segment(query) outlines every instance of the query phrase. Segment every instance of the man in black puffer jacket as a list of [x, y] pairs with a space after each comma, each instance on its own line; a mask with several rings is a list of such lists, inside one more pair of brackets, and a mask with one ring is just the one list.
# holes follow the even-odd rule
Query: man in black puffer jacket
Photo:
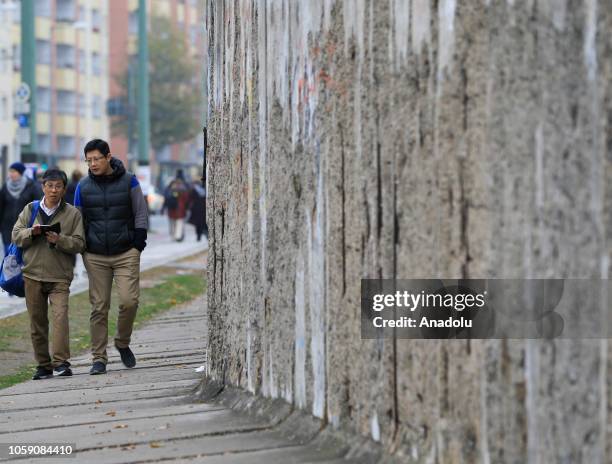
[[134, 355], [129, 347], [133, 325], [138, 306], [139, 290], [140, 255], [146, 244], [148, 224], [148, 209], [142, 190], [135, 175], [126, 171], [121, 161], [112, 157], [108, 143], [99, 139], [94, 139], [85, 146], [84, 151], [89, 170], [88, 175], [79, 182], [75, 192], [74, 205], [81, 210], [85, 226], [86, 248], [83, 259], [89, 278], [89, 292], [92, 308], [90, 323], [93, 363], [90, 375], [106, 373], [108, 333], [108, 313], [110, 308], [112, 281], [116, 283], [120, 300], [115, 345], [125, 366], [134, 367], [136, 363]]

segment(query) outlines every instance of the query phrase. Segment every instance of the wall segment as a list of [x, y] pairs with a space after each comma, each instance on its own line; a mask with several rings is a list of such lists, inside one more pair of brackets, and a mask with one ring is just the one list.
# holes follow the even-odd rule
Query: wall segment
[[207, 29], [209, 44], [208, 207], [211, 238], [209, 266], [209, 376], [269, 397], [279, 397], [327, 421], [331, 427], [343, 427], [373, 439], [419, 463], [490, 463], [611, 462], [612, 357], [606, 340], [552, 341], [424, 341], [360, 340], [360, 278], [551, 277], [608, 278], [611, 221], [612, 59], [612, 10], [596, 0], [577, 1], [333, 0], [208, 0]]

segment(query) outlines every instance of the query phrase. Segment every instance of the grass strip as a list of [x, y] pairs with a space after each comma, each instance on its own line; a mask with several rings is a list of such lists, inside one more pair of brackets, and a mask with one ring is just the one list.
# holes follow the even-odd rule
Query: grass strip
[[[134, 327], [138, 328], [155, 316], [177, 305], [188, 302], [205, 292], [206, 284], [204, 273], [195, 271], [186, 273], [170, 267], [150, 269], [141, 274], [141, 282], [148, 280], [154, 283], [149, 287], [141, 288], [139, 306]], [[0, 353], [7, 361], [4, 367], [0, 367], [0, 389], [14, 385], [30, 378], [35, 368], [30, 338], [30, 324], [28, 314], [26, 312], [0, 320]], [[71, 355], [74, 357], [88, 350], [90, 345], [89, 323], [90, 307], [88, 291], [70, 296], [69, 310]], [[118, 295], [113, 287], [109, 317], [109, 346], [111, 346], [116, 327], [118, 312]]]

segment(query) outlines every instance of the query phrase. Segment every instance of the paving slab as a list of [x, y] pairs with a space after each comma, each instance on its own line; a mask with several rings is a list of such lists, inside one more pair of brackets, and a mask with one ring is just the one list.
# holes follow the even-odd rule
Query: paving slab
[[80, 458], [89, 463], [104, 464], [117, 464], [137, 461], [142, 462], [149, 462], [157, 460], [166, 460], [173, 463], [182, 456], [196, 456], [204, 452], [214, 454], [275, 448], [286, 445], [286, 440], [273, 431], [266, 430], [233, 434], [218, 435], [195, 437], [183, 440], [168, 440], [154, 443], [152, 448], [150, 443], [124, 447], [113, 453], [108, 453], [101, 449], [87, 451], [79, 454]]
[[17, 462], [32, 462], [106, 464], [160, 462], [248, 463], [337, 462], [343, 450], [335, 446], [322, 446], [317, 438], [321, 427], [315, 424], [302, 427], [289, 405], [277, 401], [258, 407], [256, 397], [224, 394], [205, 401], [202, 394], [208, 384], [196, 368], [205, 364], [205, 302], [203, 298], [171, 310], [134, 333], [132, 346], [138, 360], [137, 368], [127, 369], [122, 365], [115, 349], [109, 348], [108, 374], [96, 376], [89, 376], [90, 355], [82, 355], [73, 360], [73, 377], [26, 382], [0, 391], [0, 443], [62, 443], [75, 445], [75, 457], [21, 459]]
[[[51, 427], [57, 423], [57, 419], [61, 419], [68, 416], [75, 417], [84, 416], [86, 421], [89, 414], [105, 413], [112, 411], [146, 411], [157, 408], [166, 407], [180, 407], [184, 405], [194, 405], [192, 395], [172, 395], [161, 398], [154, 398], [135, 402], [131, 400], [122, 400], [107, 404], [101, 403], [93, 403], [88, 405], [64, 406], [60, 409], [50, 411], [46, 409], [41, 409], [14, 411], [7, 412], [0, 415], [0, 424], [15, 424], [15, 428], [4, 427], [2, 431], [8, 434], [13, 430], [20, 430], [19, 423], [37, 422], [39, 427]], [[7, 437], [0, 437], [0, 443]], [[71, 421], [72, 424], [80, 422]]]
[[[94, 424], [88, 423], [55, 428], [44, 429], [45, 440], [51, 443], [65, 443], [76, 442], [80, 451], [84, 451], [97, 448], [128, 446], [132, 444], [144, 444], [154, 441], [161, 441], [170, 439], [194, 437], [213, 434], [224, 434], [228, 432], [249, 431], [263, 429], [270, 425], [227, 409], [217, 410], [199, 411], [171, 416], [152, 416], [132, 419], [126, 414], [123, 418]], [[28, 443], [40, 435], [41, 431], [11, 432], [11, 439], [19, 443]]]
[[114, 404], [102, 405], [96, 409], [92, 408], [86, 410], [80, 409], [71, 411], [62, 409], [63, 414], [54, 414], [41, 422], [40, 417], [34, 418], [25, 414], [20, 415], [12, 414], [8, 416], [11, 420], [0, 424], [0, 432], [12, 433], [64, 428], [73, 425], [87, 425], [109, 423], [128, 420], [148, 418], [170, 418], [174, 416], [204, 412], [227, 410], [227, 408], [218, 405], [208, 404], [194, 404], [190, 402], [185, 404], [174, 403], [157, 407], [153, 404], [135, 409], [133, 403], [125, 402], [120, 404]]
[[[151, 369], [164, 366], [173, 366], [191, 363], [204, 363], [204, 358], [203, 354], [197, 353], [190, 353], [180, 358], [171, 358], [162, 353], [155, 357], [149, 356], [149, 358], [144, 360], [137, 357], [137, 366], [131, 369], [125, 368], [122, 364], [118, 355], [108, 355], [107, 369], [108, 373], [120, 370], [125, 370], [138, 371], [144, 369]], [[75, 374], [84, 373], [88, 373], [91, 366], [91, 359], [76, 360], [73, 363], [73, 371]]]
[[[93, 391], [107, 390], [115, 389], [119, 383], [123, 390], [133, 388], [139, 390], [145, 389], [149, 386], [157, 385], [162, 382], [179, 382], [198, 380], [202, 376], [193, 369], [182, 369], [177, 372], [175, 367], [166, 369], [159, 369], [151, 376], [147, 376], [146, 382], [138, 375], [103, 375], [95, 376], [90, 379], [88, 374], [75, 375], [67, 378], [58, 378], [50, 379], [45, 382], [38, 382], [29, 384], [21, 390], [13, 389], [0, 395], [0, 402], [5, 399], [8, 400], [18, 397], [25, 397], [26, 394], [33, 394], [46, 393], [48, 390], [48, 382], [62, 383], [54, 387], [54, 393], [65, 395], [69, 395], [76, 392], [88, 390]], [[85, 385], [84, 380], [88, 380]], [[171, 377], [170, 381], [167, 378]]]

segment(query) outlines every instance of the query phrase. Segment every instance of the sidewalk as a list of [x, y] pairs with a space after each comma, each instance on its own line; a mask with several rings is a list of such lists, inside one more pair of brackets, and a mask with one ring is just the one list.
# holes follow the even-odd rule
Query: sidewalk
[[[317, 438], [321, 426], [314, 421], [307, 427], [308, 419], [295, 421], [296, 415], [285, 402], [275, 402], [274, 420], [244, 412], [253, 406], [232, 408], [227, 405], [245, 404], [244, 397], [226, 392], [213, 402], [201, 402], [196, 392], [203, 375], [194, 371], [205, 361], [206, 330], [205, 297], [199, 297], [196, 301], [169, 311], [134, 333], [132, 344], [138, 363], [135, 369], [127, 369], [122, 365], [115, 349], [110, 347], [107, 375], [88, 376], [90, 364], [89, 355], [75, 358], [73, 364], [74, 377], [25, 382], [0, 391], [0, 443], [26, 444], [73, 444], [77, 457], [22, 460], [16, 462], [85, 463], [178, 462], [193, 462], [235, 464], [244, 463], [339, 462], [339, 448]], [[5, 452], [0, 461], [5, 462], [7, 457]]]

